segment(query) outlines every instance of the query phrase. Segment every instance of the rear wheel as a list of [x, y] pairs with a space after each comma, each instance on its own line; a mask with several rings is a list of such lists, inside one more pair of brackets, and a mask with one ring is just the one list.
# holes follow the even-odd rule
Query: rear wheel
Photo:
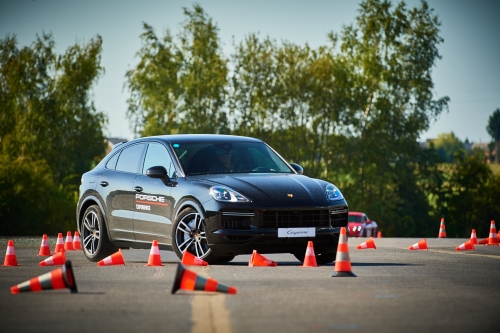
[[108, 237], [106, 225], [104, 221], [103, 215], [98, 205], [92, 205], [87, 208], [82, 219], [81, 228], [83, 251], [85, 255], [90, 261], [95, 262], [99, 261], [117, 251], [116, 247], [112, 245]]
[[206, 236], [206, 226], [203, 216], [195, 210], [191, 208], [187, 208], [181, 212], [174, 222], [172, 240], [173, 238], [173, 248], [179, 259], [182, 259], [184, 251], [186, 251], [206, 261], [210, 264], [225, 263], [233, 259], [235, 256], [220, 256], [214, 255], [208, 244]]

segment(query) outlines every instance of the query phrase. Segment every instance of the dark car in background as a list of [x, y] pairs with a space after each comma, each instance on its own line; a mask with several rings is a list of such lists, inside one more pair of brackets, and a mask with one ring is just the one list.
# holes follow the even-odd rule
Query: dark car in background
[[254, 249], [261, 253], [290, 253], [303, 262], [308, 240], [313, 240], [318, 263], [327, 263], [335, 260], [340, 228], [347, 226], [348, 206], [342, 194], [336, 186], [325, 181], [304, 176], [300, 166], [286, 161], [264, 142], [255, 138], [220, 135], [170, 135], [141, 138], [118, 145], [92, 170], [83, 175], [77, 210], [77, 227], [82, 235], [83, 251], [89, 260], [98, 261], [120, 248], [150, 248], [153, 240], [158, 240], [161, 249], [173, 250], [180, 259], [185, 250], [211, 263], [225, 263], [240, 254], [250, 254]]
[[376, 237], [378, 229], [378, 226], [376, 222], [372, 220], [370, 220], [366, 214], [362, 212], [348, 212], [348, 231], [349, 237]]

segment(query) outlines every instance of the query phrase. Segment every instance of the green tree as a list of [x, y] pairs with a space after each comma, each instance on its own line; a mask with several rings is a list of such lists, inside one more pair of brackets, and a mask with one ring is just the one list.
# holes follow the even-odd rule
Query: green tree
[[[92, 87], [104, 70], [99, 63], [103, 40], [98, 36], [85, 45], [77, 44], [68, 48], [64, 54], [58, 55], [53, 52], [55, 44], [50, 34], [44, 34], [29, 46], [18, 48], [15, 36], [8, 36], [0, 42], [0, 156], [2, 167], [0, 171], [0, 195], [4, 209], [0, 210], [3, 231], [9, 234], [20, 234], [40, 230], [43, 226], [52, 227], [66, 223], [74, 224], [74, 209], [80, 176], [102, 157], [105, 147], [103, 128], [106, 123], [106, 118], [103, 113], [96, 111], [91, 96]], [[27, 229], [27, 226], [40, 226], [40, 228]]]
[[228, 74], [227, 61], [222, 54], [218, 33], [218, 27], [199, 5], [194, 5], [193, 9], [183, 8], [186, 19], [183, 23], [177, 44], [168, 29], [162, 39], [158, 37], [151, 26], [144, 24], [144, 32], [141, 36], [143, 45], [138, 53], [139, 63], [136, 67], [126, 73], [126, 86], [132, 95], [128, 100], [129, 107], [127, 113], [137, 136], [183, 133], [229, 133], [229, 122], [225, 108], [227, 91], [227, 78]]
[[469, 237], [471, 229], [475, 228], [478, 233], [485, 234], [489, 224], [489, 220], [493, 219], [495, 215], [498, 216], [498, 203], [489, 195], [499, 195], [498, 190], [499, 189], [498, 178], [492, 176], [490, 168], [484, 163], [483, 159], [476, 155], [468, 156], [463, 149], [455, 153], [454, 159], [456, 163], [443, 165], [443, 168], [445, 180], [442, 185], [440, 197], [437, 202], [437, 210], [442, 216], [446, 217], [446, 223], [447, 235], [453, 237]]
[[149, 136], [163, 134], [177, 134], [182, 120], [178, 112], [178, 106], [181, 100], [181, 89], [179, 81], [179, 74], [181, 67], [181, 55], [168, 29], [162, 39], [158, 38], [152, 27], [144, 23], [143, 25], [144, 31], [141, 37], [143, 45], [137, 55], [140, 60], [136, 67], [126, 73], [126, 86], [131, 94], [128, 100], [128, 109], [127, 114], [131, 121], [135, 135], [140, 136]]
[[500, 109], [497, 108], [489, 118], [487, 128], [486, 128], [488, 132], [492, 138], [495, 143], [495, 157], [496, 163], [500, 163], [500, 113]]
[[433, 140], [432, 143], [436, 149], [439, 156], [441, 157], [442, 161], [450, 163], [452, 162], [456, 152], [464, 148], [463, 143], [457, 138], [453, 132], [445, 133], [439, 134], [437, 139]]
[[[416, 142], [420, 134], [428, 128], [430, 122], [438, 116], [447, 106], [448, 98], [433, 99], [432, 69], [436, 60], [440, 58], [437, 47], [443, 40], [439, 35], [439, 21], [425, 1], [419, 7], [408, 10], [403, 2], [393, 9], [390, 1], [367, 0], [362, 2], [356, 26], [352, 25], [346, 27], [341, 35], [341, 57], [354, 68], [349, 75], [352, 103], [346, 113], [351, 125], [346, 125], [351, 131], [349, 148], [352, 152], [339, 169], [350, 177], [343, 185], [350, 200], [350, 206], [356, 209], [368, 211], [385, 228], [390, 224], [402, 224], [402, 228], [394, 227], [394, 234], [399, 236], [410, 235], [427, 221], [417, 218], [418, 212], [426, 203], [422, 190], [414, 185], [416, 181], [414, 174], [418, 168], [419, 149]], [[411, 210], [400, 203], [413, 203]]]

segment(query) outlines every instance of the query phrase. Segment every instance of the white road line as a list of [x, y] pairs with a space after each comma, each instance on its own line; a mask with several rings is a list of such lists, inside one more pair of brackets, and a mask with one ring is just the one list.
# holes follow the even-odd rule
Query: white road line
[[[191, 303], [192, 316], [191, 319], [193, 325], [190, 333], [233, 333], [229, 312], [225, 304], [226, 296], [225, 294], [215, 293], [200, 293], [195, 294]], [[209, 266], [201, 268], [192, 266], [188, 268], [194, 271], [201, 276], [208, 277]]]

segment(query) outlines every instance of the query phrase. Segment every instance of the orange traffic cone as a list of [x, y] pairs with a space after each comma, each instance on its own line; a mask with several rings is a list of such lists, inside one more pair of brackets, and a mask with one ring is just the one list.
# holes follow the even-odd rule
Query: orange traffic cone
[[479, 244], [482, 245], [488, 244], [489, 240], [489, 238], [486, 238], [481, 240], [477, 243]]
[[63, 236], [62, 237], [62, 233], [58, 233], [58, 236], [55, 249], [54, 254], [60, 252], [65, 252]]
[[427, 245], [425, 237], [423, 240], [409, 247], [410, 250], [428, 250], [428, 246]]
[[380, 231], [378, 231], [377, 236], [377, 238], [382, 238], [382, 232]]
[[66, 261], [63, 267], [57, 269], [50, 272], [31, 279], [15, 286], [11, 287], [11, 294], [17, 294], [21, 292], [35, 292], [43, 290], [54, 289], [60, 289], [69, 288], [71, 291], [71, 293], [77, 293], [77, 288], [72, 266], [70, 261]]
[[446, 238], [445, 224], [444, 219], [445, 218], [441, 218], [441, 220], [439, 232], [438, 238]]
[[66, 260], [64, 252], [59, 252], [52, 256], [48, 258], [47, 258], [39, 263], [40, 266], [45, 266], [62, 265], [64, 264]]
[[303, 264], [302, 267], [317, 267], [317, 264], [314, 250], [313, 243], [312, 241], [308, 241], [308, 245], [307, 246]]
[[468, 240], [468, 241], [462, 244], [457, 247], [456, 246], [456, 251], [467, 250], [474, 250], [474, 246], [472, 240]]
[[75, 233], [73, 239], [73, 246], [74, 250], [82, 250], [81, 243], [78, 231], [75, 231]]
[[145, 266], [163, 266], [160, 255], [159, 248], [157, 240], [153, 240], [152, 246], [150, 252], [150, 254], [148, 262]]
[[337, 251], [335, 263], [335, 272], [330, 277], [355, 277], [356, 275], [352, 273], [351, 269], [351, 265], [347, 240], [346, 228], [342, 227], [341, 229]]
[[178, 263], [178, 265], [175, 276], [174, 282], [171, 293], [174, 294], [178, 290], [194, 291], [196, 290], [210, 292], [221, 292], [231, 294], [236, 294], [238, 290], [234, 287], [221, 284], [216, 280], [211, 278], [205, 278], [198, 275], [193, 271], [186, 269], [182, 264]]
[[48, 241], [48, 238], [46, 234], [43, 234], [40, 250], [38, 256], [51, 256], [50, 249]]
[[124, 265], [125, 267], [124, 259], [120, 248], [117, 252], [105, 258], [98, 262], [98, 266], [103, 266], [120, 265]]
[[373, 237], [370, 237], [370, 239], [368, 241], [364, 242], [356, 247], [358, 248], [356, 249], [367, 249], [371, 248], [376, 249], [376, 246], [374, 242]]
[[207, 266], [208, 264], [207, 262], [199, 258], [185, 250], [182, 259], [182, 264], [186, 265], [203, 266]]
[[[249, 261], [249, 267], [260, 266], [274, 267], [278, 264], [272, 260], [271, 260], [260, 254], [258, 254], [256, 250], [253, 250], [253, 252], [250, 260]], [[314, 253], [313, 255], [313, 256], [315, 260]]]
[[3, 266], [19, 266], [16, 255], [15, 251], [14, 244], [13, 240], [9, 240], [8, 243], [6, 254]]
[[498, 242], [498, 240], [496, 230], [495, 221], [493, 220], [491, 220], [490, 229], [490, 233], [488, 239], [488, 243], [485, 245], [488, 246], [500, 246], [500, 245]]
[[74, 250], [73, 246], [73, 242], [72, 235], [70, 231], [68, 231], [67, 234], [64, 246], [65, 251], [70, 251]]
[[472, 230], [471, 234], [470, 239], [473, 245], [474, 244], [478, 244], [478, 240], [477, 238], [475, 229], [472, 229]]

